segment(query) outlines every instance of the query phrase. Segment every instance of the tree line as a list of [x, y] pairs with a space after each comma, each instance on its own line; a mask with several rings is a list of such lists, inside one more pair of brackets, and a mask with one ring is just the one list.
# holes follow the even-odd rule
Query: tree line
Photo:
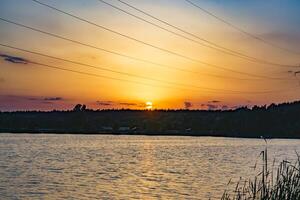
[[216, 110], [212, 111], [204, 110], [137, 110], [124, 109], [118, 110], [94, 110], [88, 109], [85, 105], [77, 104], [73, 110], [63, 111], [59, 111], [55, 110], [46, 112], [38, 111], [0, 112], [0, 132], [5, 133], [9, 132], [18, 133], [82, 133], [99, 134], [103, 133], [120, 134], [137, 134], [160, 135], [181, 135], [204, 136], [252, 137], [256, 138], [262, 136], [266, 138], [300, 138], [300, 101], [295, 102], [278, 104], [272, 104], [268, 106], [255, 106], [251, 108], [243, 107], [233, 110]]

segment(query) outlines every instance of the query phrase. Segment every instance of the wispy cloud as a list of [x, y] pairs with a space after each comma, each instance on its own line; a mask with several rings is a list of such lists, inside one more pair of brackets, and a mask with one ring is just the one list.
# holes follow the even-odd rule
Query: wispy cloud
[[220, 108], [222, 108], [222, 110], [228, 110], [230, 108], [226, 105], [224, 105]]
[[114, 103], [111, 101], [96, 101], [96, 104], [100, 106], [112, 106]]
[[16, 95], [0, 95], [0, 109], [3, 110], [43, 110], [64, 109], [69, 108], [74, 104], [70, 104], [69, 99], [68, 101], [65, 99], [61, 97], [50, 97], [36, 96]]
[[192, 107], [193, 106], [191, 102], [185, 101], [187, 102], [184, 102], [185, 109], [188, 109]]
[[26, 59], [19, 57], [12, 56], [4, 54], [0, 54], [0, 57], [4, 59], [3, 60], [11, 63], [18, 64], [28, 64], [29, 61]]
[[43, 99], [46, 101], [60, 101], [65, 100], [61, 97], [47, 97]]
[[111, 107], [124, 107], [122, 106], [130, 107], [134, 107], [145, 108], [146, 105], [143, 103], [126, 102], [110, 101], [102, 101], [98, 100], [97, 102], [96, 100], [96, 105], [100, 106]]
[[209, 101], [206, 103], [213, 104], [221, 103], [221, 101], [217, 100], [216, 100], [211, 100], [213, 101]]
[[138, 104], [136, 103], [120, 102], [119, 105], [130, 106], [138, 106]]
[[206, 104], [206, 106], [207, 106], [209, 110], [213, 110], [218, 109], [218, 106], [216, 105], [210, 104]]
[[44, 101], [51, 102], [58, 101], [62, 101], [65, 99], [61, 97], [31, 97], [21, 96], [18, 98], [24, 98], [31, 101]]

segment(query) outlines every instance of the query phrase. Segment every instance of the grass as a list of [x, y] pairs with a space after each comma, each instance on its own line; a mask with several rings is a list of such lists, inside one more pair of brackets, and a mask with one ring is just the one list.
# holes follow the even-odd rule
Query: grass
[[278, 169], [274, 169], [275, 160], [270, 168], [268, 161], [268, 152], [266, 147], [264, 151], [261, 152], [262, 164], [262, 168], [260, 171], [260, 173], [249, 179], [243, 181], [242, 179], [238, 182], [234, 191], [232, 192], [225, 191], [221, 199], [222, 200], [300, 200], [300, 156], [296, 153], [298, 158], [296, 162], [292, 163], [286, 160], [281, 161], [277, 168]]

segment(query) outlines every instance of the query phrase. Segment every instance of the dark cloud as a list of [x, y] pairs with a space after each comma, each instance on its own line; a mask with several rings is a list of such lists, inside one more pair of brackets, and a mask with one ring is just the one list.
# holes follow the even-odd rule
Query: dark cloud
[[125, 102], [109, 101], [96, 101], [96, 105], [101, 106], [113, 106], [117, 107], [119, 106], [134, 107], [139, 107], [144, 108], [145, 106], [145, 104], [139, 103]]
[[19, 57], [12, 56], [3, 54], [0, 54], [0, 57], [4, 59], [2, 60], [4, 60], [11, 63], [18, 64], [28, 64], [29, 62], [29, 61], [23, 58]]
[[46, 104], [55, 104], [52, 102], [48, 101], [44, 101], [41, 103]]
[[34, 97], [23, 97], [26, 99], [32, 101], [36, 101], [41, 100], [41, 99]]
[[201, 107], [205, 107], [209, 110], [214, 110], [218, 108], [218, 105], [213, 104], [209, 103], [205, 104], [201, 104]]
[[0, 83], [6, 82], [5, 81], [5, 79], [0, 77]]
[[223, 105], [222, 108], [222, 110], [227, 110], [229, 107], [227, 105]]
[[186, 102], [188, 101], [184, 102], [185, 109], [188, 109], [192, 107], [193, 106], [191, 102]]
[[56, 109], [68, 109], [72, 107], [74, 105], [68, 104], [67, 100], [63, 101], [49, 101], [43, 100], [46, 98], [42, 96], [38, 96], [8, 95], [0, 95], [0, 108], [3, 110], [11, 111], [20, 110], [44, 110], [46, 111]]
[[96, 104], [100, 106], [111, 106], [115, 104], [111, 101], [96, 101]]
[[138, 104], [134, 103], [121, 102], [120, 104], [119, 102], [119, 105], [132, 106], [138, 106]]
[[43, 99], [46, 101], [60, 101], [65, 100], [61, 97], [47, 97]]
[[222, 102], [217, 100], [211, 100], [213, 101], [209, 101], [206, 103], [212, 104], [216, 104]]
[[218, 108], [218, 106], [216, 105], [210, 104], [206, 104], [206, 106], [207, 106], [209, 110], [214, 110]]
[[139, 103], [125, 102], [120, 102], [117, 104], [123, 106], [134, 107], [145, 108], [146, 107], [145, 103]]
[[61, 101], [65, 100], [61, 97], [23, 97], [27, 99], [27, 100], [34, 101], [39, 101], [44, 103], [48, 103], [56, 101]]

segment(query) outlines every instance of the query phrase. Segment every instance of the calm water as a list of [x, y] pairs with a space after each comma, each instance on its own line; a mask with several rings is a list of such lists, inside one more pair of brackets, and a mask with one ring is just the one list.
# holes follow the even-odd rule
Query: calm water
[[[264, 147], [263, 140], [249, 139], [217, 138], [207, 137], [168, 137], [122, 136], [60, 135], [0, 134], [0, 199], [210, 199], [218, 199], [225, 189], [230, 178], [237, 181], [240, 176], [248, 176], [254, 173], [253, 166], [260, 152]], [[275, 157], [279, 160], [284, 158], [295, 159], [295, 150], [300, 151], [300, 140], [269, 140], [269, 157]]]

